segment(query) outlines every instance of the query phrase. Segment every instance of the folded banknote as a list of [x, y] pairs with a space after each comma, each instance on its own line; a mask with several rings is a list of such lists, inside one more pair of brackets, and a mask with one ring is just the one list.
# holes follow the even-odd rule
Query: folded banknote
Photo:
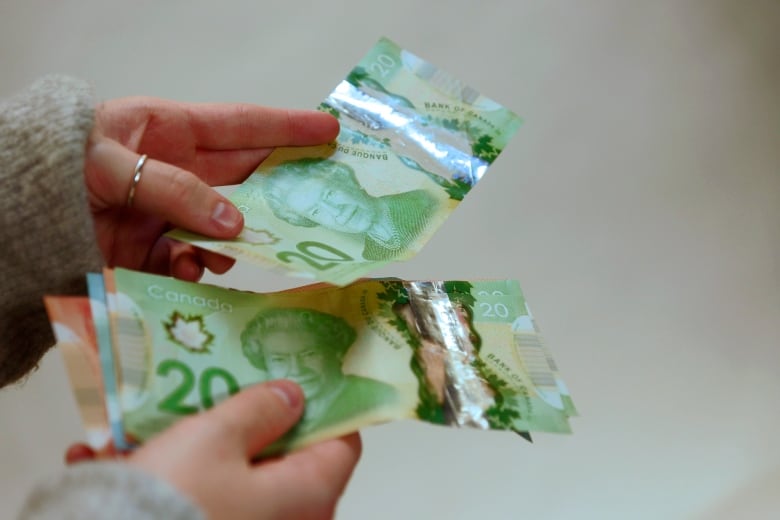
[[226, 241], [196, 235], [182, 230], [171, 231], [171, 237], [248, 262], [344, 286], [387, 262], [409, 259], [416, 254], [471, 189], [479, 181], [521, 124], [518, 116], [446, 73], [383, 37], [318, 107], [339, 118], [341, 130], [336, 142], [320, 146], [276, 149], [229, 197], [244, 214], [245, 226], [239, 238]]
[[436, 424], [530, 432], [570, 433], [569, 418], [577, 412], [531, 316], [517, 281], [404, 281], [392, 279], [362, 280], [344, 287], [321, 284], [268, 294], [247, 292], [120, 269], [89, 276], [91, 305], [82, 302], [67, 309], [68, 298], [47, 297], [51, 321], [60, 338], [75, 336], [66, 332], [90, 308], [93, 335], [80, 343], [100, 355], [100, 377], [92, 379], [104, 395], [106, 419], [118, 448], [125, 449], [133, 442], [143, 442], [182, 417], [207, 409], [248, 385], [284, 377], [300, 384], [307, 399], [303, 419], [265, 453], [272, 453], [343, 435], [368, 425], [403, 419], [416, 419]]

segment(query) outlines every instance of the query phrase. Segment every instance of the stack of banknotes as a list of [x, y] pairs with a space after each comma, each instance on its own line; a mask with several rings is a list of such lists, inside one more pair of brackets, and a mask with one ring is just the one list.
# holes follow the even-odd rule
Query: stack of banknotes
[[284, 377], [300, 384], [307, 399], [303, 418], [289, 433], [265, 451], [269, 454], [355, 431], [367, 425], [402, 419], [416, 419], [435, 424], [510, 430], [530, 439], [530, 432], [570, 433], [569, 417], [577, 415], [569, 393], [534, 322], [517, 281], [405, 281], [394, 279], [358, 279], [380, 265], [412, 258], [485, 173], [521, 123], [515, 114], [383, 37], [319, 107], [340, 119], [341, 131], [336, 142], [324, 146], [278, 149], [229, 197], [245, 215], [245, 229], [235, 241], [215, 240], [178, 230], [169, 233], [174, 238], [245, 261], [307, 277], [319, 283], [264, 295], [120, 269], [88, 274], [88, 297], [46, 296], [45, 304], [91, 444], [100, 445], [111, 440], [120, 451], [134, 447], [183, 417], [211, 407], [248, 385]]

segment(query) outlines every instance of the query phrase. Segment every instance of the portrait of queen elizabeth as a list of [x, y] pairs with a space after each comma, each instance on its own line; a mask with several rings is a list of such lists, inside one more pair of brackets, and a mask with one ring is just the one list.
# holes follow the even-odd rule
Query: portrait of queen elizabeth
[[367, 260], [391, 260], [403, 254], [426, 228], [439, 204], [433, 195], [421, 189], [379, 196], [370, 195], [360, 184], [350, 165], [330, 159], [306, 158], [282, 163], [264, 176], [261, 189], [266, 202], [276, 217], [293, 225], [307, 227], [319, 226], [338, 232], [364, 237], [363, 258]]

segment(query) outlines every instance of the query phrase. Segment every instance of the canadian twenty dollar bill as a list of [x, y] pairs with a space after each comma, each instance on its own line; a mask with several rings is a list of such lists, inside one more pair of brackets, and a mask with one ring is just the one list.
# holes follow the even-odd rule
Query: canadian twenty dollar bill
[[174, 238], [245, 261], [343, 285], [388, 262], [408, 259], [416, 254], [470, 190], [479, 181], [521, 124], [517, 115], [437, 68], [383, 37], [318, 107], [338, 117], [342, 128], [336, 142], [321, 146], [277, 149], [229, 196], [245, 216], [245, 228], [237, 239], [228, 241], [212, 239], [180, 230], [169, 233]]
[[108, 334], [96, 333], [100, 346], [103, 385], [113, 438], [119, 449], [127, 448], [126, 439], [141, 443], [182, 417], [208, 408], [250, 384], [286, 377], [302, 385], [307, 404], [301, 422], [265, 453], [287, 450], [354, 431], [368, 425], [399, 419], [419, 419], [430, 423], [527, 432], [570, 432], [568, 418], [577, 413], [536, 328], [517, 281], [485, 281], [413, 282], [388, 279], [364, 280], [342, 287], [321, 284], [268, 294], [251, 293], [115, 268], [89, 278], [91, 298], [95, 284], [105, 292]]

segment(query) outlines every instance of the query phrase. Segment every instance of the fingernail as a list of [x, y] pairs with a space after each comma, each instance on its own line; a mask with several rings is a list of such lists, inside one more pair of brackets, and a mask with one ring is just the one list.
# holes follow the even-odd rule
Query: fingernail
[[212, 220], [226, 228], [234, 228], [240, 220], [241, 216], [237, 209], [231, 205], [221, 201], [216, 204], [211, 216]]
[[278, 395], [287, 403], [290, 408], [297, 408], [301, 402], [301, 391], [295, 386], [288, 382], [279, 380], [269, 383], [271, 391], [272, 391]]

